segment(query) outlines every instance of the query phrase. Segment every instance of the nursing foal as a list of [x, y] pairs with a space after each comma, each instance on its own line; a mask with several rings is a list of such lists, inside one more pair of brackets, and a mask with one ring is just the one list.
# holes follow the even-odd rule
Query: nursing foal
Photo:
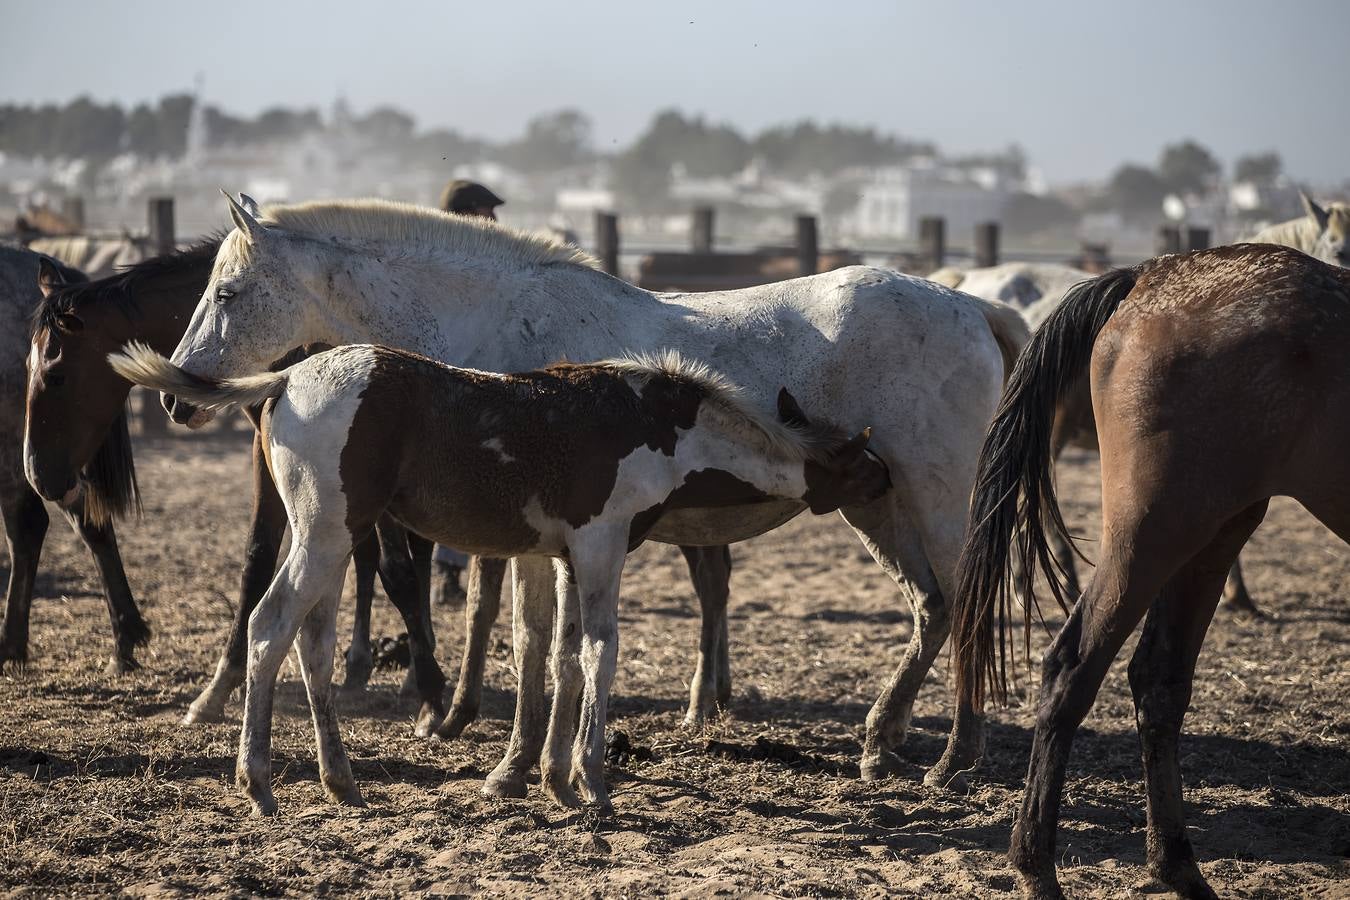
[[[236, 779], [259, 815], [276, 812], [270, 781], [271, 702], [277, 670], [299, 630], [301, 667], [314, 717], [322, 782], [336, 802], [362, 803], [340, 737], [330, 687], [338, 597], [351, 550], [386, 513], [421, 535], [468, 552], [495, 557], [544, 556], [556, 558], [569, 589], [560, 593], [558, 706], [543, 768], [545, 787], [559, 802], [575, 804], [574, 779], [587, 799], [608, 805], [603, 777], [604, 721], [617, 655], [617, 601], [623, 560], [665, 513], [792, 498], [819, 514], [880, 498], [891, 485], [885, 465], [866, 450], [868, 430], [851, 439], [833, 427], [809, 424], [785, 389], [779, 395], [779, 421], [748, 405], [738, 389], [705, 367], [671, 354], [582, 365], [562, 364], [528, 374], [502, 375], [450, 367], [410, 353], [368, 345], [349, 345], [317, 355], [281, 372], [217, 381], [187, 374], [147, 348], [134, 345], [109, 360], [119, 375], [209, 409], [266, 402], [261, 427], [273, 476], [287, 510], [293, 536], [290, 553], [250, 621], [245, 710]], [[557, 757], [570, 737], [578, 692], [582, 703], [570, 768]], [[581, 633], [564, 627], [576, 603]]]

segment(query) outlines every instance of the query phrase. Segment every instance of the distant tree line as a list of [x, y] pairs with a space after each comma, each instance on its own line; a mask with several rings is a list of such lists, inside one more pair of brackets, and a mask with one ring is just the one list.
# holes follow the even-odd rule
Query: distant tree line
[[[1137, 164], [1123, 164], [1112, 174], [1101, 200], [1102, 205], [1119, 211], [1129, 220], [1146, 224], [1160, 218], [1162, 201], [1170, 194], [1185, 195], [1202, 193], [1214, 186], [1223, 173], [1222, 166], [1209, 150], [1192, 139], [1163, 147], [1156, 166], [1151, 167]], [[1235, 180], [1269, 184], [1282, 174], [1282, 161], [1277, 153], [1267, 152], [1240, 157], [1235, 162], [1232, 173]]]

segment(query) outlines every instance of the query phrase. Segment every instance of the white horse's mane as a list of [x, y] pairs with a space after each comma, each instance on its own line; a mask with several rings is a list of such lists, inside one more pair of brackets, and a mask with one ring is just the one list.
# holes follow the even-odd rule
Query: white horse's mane
[[[260, 223], [317, 238], [341, 241], [374, 241], [396, 245], [405, 251], [422, 250], [468, 256], [490, 257], [523, 265], [567, 263], [599, 269], [599, 263], [590, 254], [553, 236], [515, 229], [484, 218], [459, 215], [408, 203], [378, 199], [316, 201], [290, 205], [271, 205], [263, 208]], [[235, 254], [248, 254], [248, 241], [228, 241]]]
[[644, 383], [653, 378], [666, 378], [690, 384], [699, 390], [707, 401], [731, 417], [741, 421], [764, 437], [775, 450], [802, 460], [821, 460], [828, 451], [843, 441], [845, 436], [839, 429], [823, 422], [801, 426], [785, 423], [749, 401], [740, 387], [705, 363], [685, 357], [672, 348], [652, 353], [632, 353], [619, 358], [604, 360], [595, 364]]

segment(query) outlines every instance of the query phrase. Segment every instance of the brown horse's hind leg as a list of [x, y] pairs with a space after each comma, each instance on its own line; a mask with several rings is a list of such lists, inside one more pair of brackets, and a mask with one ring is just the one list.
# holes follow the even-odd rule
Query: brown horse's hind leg
[[1225, 573], [1263, 517], [1268, 502], [1260, 502], [1230, 521], [1206, 548], [1171, 578], [1148, 613], [1139, 643], [1129, 666], [1129, 679], [1134, 699], [1148, 795], [1148, 861], [1153, 876], [1183, 897], [1215, 897], [1198, 870], [1185, 829], [1177, 749], [1183, 718], [1190, 702], [1196, 660], [1221, 592]]
[[1116, 530], [1108, 520], [1103, 555], [1088, 586], [1044, 657], [1041, 687], [1027, 783], [1008, 855], [1021, 877], [1027, 895], [1038, 900], [1062, 897], [1054, 872], [1055, 839], [1066, 764], [1076, 730], [1091, 707], [1104, 676], [1127, 636], [1142, 618], [1166, 580], [1195, 549], [1185, 547], [1188, 530], [1180, 527], [1165, 528], [1158, 522]]
[[449, 713], [435, 735], [444, 740], [451, 740], [459, 736], [467, 726], [476, 720], [480, 709], [487, 647], [491, 631], [499, 616], [502, 588], [508, 564], [507, 560], [472, 556], [469, 563], [468, 588], [465, 609], [466, 632], [458, 680]]
[[729, 703], [731, 690], [727, 621], [727, 607], [732, 563], [729, 548], [725, 546], [705, 547], [685, 547], [681, 548], [700, 603], [701, 617], [699, 650], [695, 671], [691, 680], [689, 704], [684, 723], [691, 727], [699, 727]]

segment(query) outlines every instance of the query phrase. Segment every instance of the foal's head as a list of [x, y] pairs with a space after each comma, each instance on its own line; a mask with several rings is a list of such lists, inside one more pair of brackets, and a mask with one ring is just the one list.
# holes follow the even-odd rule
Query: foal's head
[[807, 489], [803, 499], [814, 514], [823, 514], [845, 507], [863, 505], [879, 498], [891, 487], [889, 471], [880, 458], [866, 448], [871, 434], [870, 427], [851, 437], [834, 426], [810, 422], [790, 392], [784, 386], [778, 394], [778, 417], [783, 423], [802, 431], [817, 447], [805, 460], [805, 480]]
[[1350, 247], [1347, 247], [1347, 239], [1350, 235], [1350, 206], [1340, 203], [1331, 204], [1330, 209], [1325, 209], [1306, 194], [1300, 194], [1303, 204], [1309, 217], [1318, 229], [1318, 237], [1310, 255], [1330, 264], [1350, 268]]

